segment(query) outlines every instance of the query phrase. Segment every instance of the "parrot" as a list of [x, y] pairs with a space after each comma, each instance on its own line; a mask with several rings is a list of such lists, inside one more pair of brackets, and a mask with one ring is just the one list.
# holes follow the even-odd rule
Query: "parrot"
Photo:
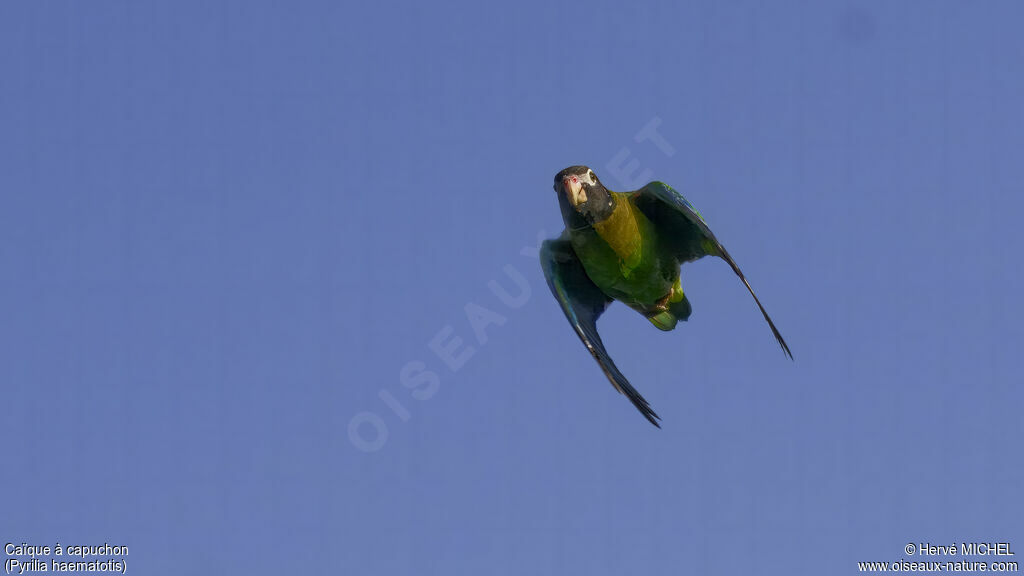
[[613, 301], [617, 300], [643, 315], [659, 330], [670, 331], [691, 316], [691, 306], [681, 286], [680, 271], [682, 264], [708, 256], [717, 256], [727, 262], [749, 291], [784, 353], [792, 360], [793, 356], [788, 346], [737, 264], [709, 228], [700, 212], [676, 190], [661, 181], [654, 181], [633, 192], [614, 192], [605, 187], [591, 168], [577, 164], [555, 174], [554, 186], [565, 228], [559, 237], [546, 240], [540, 246], [540, 261], [547, 284], [570, 324], [616, 390], [625, 396], [650, 423], [660, 428], [659, 417], [646, 400], [629, 382], [612, 360], [597, 331], [597, 320]]

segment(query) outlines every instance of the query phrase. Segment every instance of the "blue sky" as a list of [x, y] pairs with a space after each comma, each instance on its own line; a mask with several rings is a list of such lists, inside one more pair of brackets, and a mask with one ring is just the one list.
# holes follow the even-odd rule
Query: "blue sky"
[[[6, 542], [125, 545], [129, 570], [138, 574], [261, 574], [319, 572], [351, 574], [846, 574], [861, 561], [905, 559], [908, 542], [1007, 541], [1023, 549], [1021, 437], [1021, 218], [1024, 142], [1023, 5], [1013, 2], [701, 2], [556, 4], [366, 3], [246, 1], [216, 3], [7, 3], [0, 7], [0, 382], [5, 463], [0, 538]], [[696, 205], [743, 269], [794, 351], [795, 363], [783, 357], [748, 294], [724, 262], [709, 259], [685, 266], [682, 280], [695, 310], [690, 321], [667, 335], [619, 304], [599, 324], [613, 358], [664, 419], [655, 430], [605, 380], [549, 296], [535, 257], [538, 233], [555, 236], [562, 226], [550, 179], [566, 165], [592, 166], [611, 188], [624, 189], [643, 173], [670, 183]], [[444, 362], [439, 346], [465, 356], [459, 365]], [[466, 309], [490, 323], [478, 334]], [[662, 140], [636, 138], [652, 124]]]

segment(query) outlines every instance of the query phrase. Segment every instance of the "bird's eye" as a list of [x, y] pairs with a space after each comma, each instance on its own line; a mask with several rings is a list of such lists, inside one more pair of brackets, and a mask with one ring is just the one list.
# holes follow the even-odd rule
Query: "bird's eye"
[[596, 175], [591, 171], [590, 173], [589, 171], [589, 176], [592, 181], [596, 181]]

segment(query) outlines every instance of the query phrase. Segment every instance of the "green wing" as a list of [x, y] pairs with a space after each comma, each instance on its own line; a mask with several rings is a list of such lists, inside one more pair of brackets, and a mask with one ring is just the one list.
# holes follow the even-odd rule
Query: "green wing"
[[581, 340], [598, 363], [614, 387], [628, 398], [632, 403], [651, 423], [660, 428], [657, 415], [646, 401], [619, 370], [609, 356], [597, 331], [596, 321], [612, 301], [588, 277], [567, 236], [563, 234], [560, 239], [544, 241], [540, 253], [540, 258], [546, 280], [551, 291], [560, 304], [565, 315]]
[[707, 255], [719, 256], [728, 263], [750, 292], [777, 340], [787, 355], [792, 359], [792, 353], [739, 267], [712, 232], [698, 211], [680, 194], [669, 186], [661, 182], [651, 182], [641, 189], [633, 193], [633, 202], [655, 226], [660, 235], [665, 237], [672, 252], [682, 262], [692, 261]]

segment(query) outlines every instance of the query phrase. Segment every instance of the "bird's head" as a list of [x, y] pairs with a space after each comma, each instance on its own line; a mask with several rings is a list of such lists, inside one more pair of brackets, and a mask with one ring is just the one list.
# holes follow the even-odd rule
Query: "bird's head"
[[559, 195], [560, 203], [563, 207], [563, 215], [568, 219], [571, 215], [565, 213], [567, 207], [576, 213], [574, 220], [581, 216], [590, 224], [601, 221], [608, 217], [614, 209], [614, 200], [610, 193], [599, 180], [593, 170], [585, 166], [580, 165], [567, 168], [559, 172], [554, 178], [554, 189]]

